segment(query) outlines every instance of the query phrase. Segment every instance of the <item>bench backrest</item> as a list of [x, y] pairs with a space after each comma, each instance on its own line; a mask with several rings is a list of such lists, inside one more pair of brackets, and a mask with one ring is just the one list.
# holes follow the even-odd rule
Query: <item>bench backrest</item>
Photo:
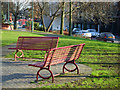
[[16, 47], [17, 49], [28, 50], [46, 50], [47, 52], [47, 50], [52, 48], [56, 48], [58, 44], [58, 41], [59, 37], [32, 37], [20, 36], [18, 39]]
[[45, 60], [45, 62], [44, 66], [52, 65], [57, 64], [64, 62], [66, 62], [78, 59], [79, 58], [83, 48], [85, 44], [83, 43], [84, 44], [74, 45], [63, 47], [51, 49], [51, 50], [48, 54], [44, 60]]

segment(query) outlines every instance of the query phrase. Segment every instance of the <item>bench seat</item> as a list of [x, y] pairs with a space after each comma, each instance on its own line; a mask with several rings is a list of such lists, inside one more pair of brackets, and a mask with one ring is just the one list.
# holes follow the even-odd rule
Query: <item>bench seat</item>
[[37, 62], [32, 64], [28, 64], [28, 66], [32, 66], [36, 67], [43, 68], [43, 67], [45, 63], [45, 61], [41, 61], [43, 62]]

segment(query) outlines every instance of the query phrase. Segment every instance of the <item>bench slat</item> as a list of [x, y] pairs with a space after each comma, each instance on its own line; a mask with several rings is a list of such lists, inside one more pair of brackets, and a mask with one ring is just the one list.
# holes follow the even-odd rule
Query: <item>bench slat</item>
[[17, 43], [16, 48], [20, 48], [26, 50], [24, 49], [29, 50], [35, 50], [46, 49], [44, 50], [57, 47], [58, 42], [58, 38], [60, 37], [26, 37], [22, 36], [24, 37], [19, 37]]
[[48, 55], [46, 59], [46, 63], [45, 66], [48, 66], [48, 64], [51, 65], [58, 64], [59, 63], [66, 62], [78, 59], [79, 58], [83, 48], [85, 44], [80, 44], [78, 45], [74, 45], [63, 47], [51, 49], [51, 50]]

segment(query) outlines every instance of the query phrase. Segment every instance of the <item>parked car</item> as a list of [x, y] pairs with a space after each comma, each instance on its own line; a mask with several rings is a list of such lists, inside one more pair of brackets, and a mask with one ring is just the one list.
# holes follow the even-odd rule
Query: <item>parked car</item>
[[92, 34], [91, 36], [91, 33], [90, 33], [85, 30], [82, 30], [77, 33], [75, 34], [77, 35], [81, 35], [86, 37], [91, 38]]
[[72, 34], [75, 34], [81, 31], [81, 29], [79, 28], [74, 28], [72, 32]]
[[96, 39], [98, 40], [107, 41], [111, 41], [113, 43], [115, 39], [115, 37], [112, 33], [108, 32], [101, 32], [103, 33], [99, 33], [101, 34], [97, 36]]
[[96, 32], [96, 29], [87, 29], [88, 32]]
[[95, 37], [99, 35], [98, 31], [97, 33], [96, 30], [96, 29], [87, 29], [87, 31], [91, 33], [92, 36], [90, 37]]

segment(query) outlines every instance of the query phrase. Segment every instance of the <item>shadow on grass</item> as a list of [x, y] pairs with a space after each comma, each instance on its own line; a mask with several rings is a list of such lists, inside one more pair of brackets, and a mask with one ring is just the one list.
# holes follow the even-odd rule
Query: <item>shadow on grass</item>
[[34, 34], [46, 36], [53, 37], [62, 37], [62, 35], [53, 34], [41, 33], [34, 33]]
[[120, 55], [120, 53], [81, 53], [84, 55]]
[[98, 61], [98, 63], [86, 62], [80, 62], [80, 64], [110, 64], [117, 65], [118, 64], [119, 66], [120, 63], [99, 63]]
[[111, 78], [111, 77], [115, 78], [119, 78], [119, 75], [113, 76], [109, 75], [99, 76], [87, 76], [81, 75], [83, 76], [57, 76], [60, 77], [82, 77], [95, 78]]
[[51, 36], [56, 37], [60, 37], [61, 39], [65, 39], [65, 38], [70, 39], [74, 39], [81, 40], [79, 39], [84, 40], [92, 41], [90, 39], [82, 38], [69, 36], [57, 34], [54, 34], [50, 33], [52, 34], [42, 33], [34, 33], [34, 34], [47, 36], [53, 37]]

